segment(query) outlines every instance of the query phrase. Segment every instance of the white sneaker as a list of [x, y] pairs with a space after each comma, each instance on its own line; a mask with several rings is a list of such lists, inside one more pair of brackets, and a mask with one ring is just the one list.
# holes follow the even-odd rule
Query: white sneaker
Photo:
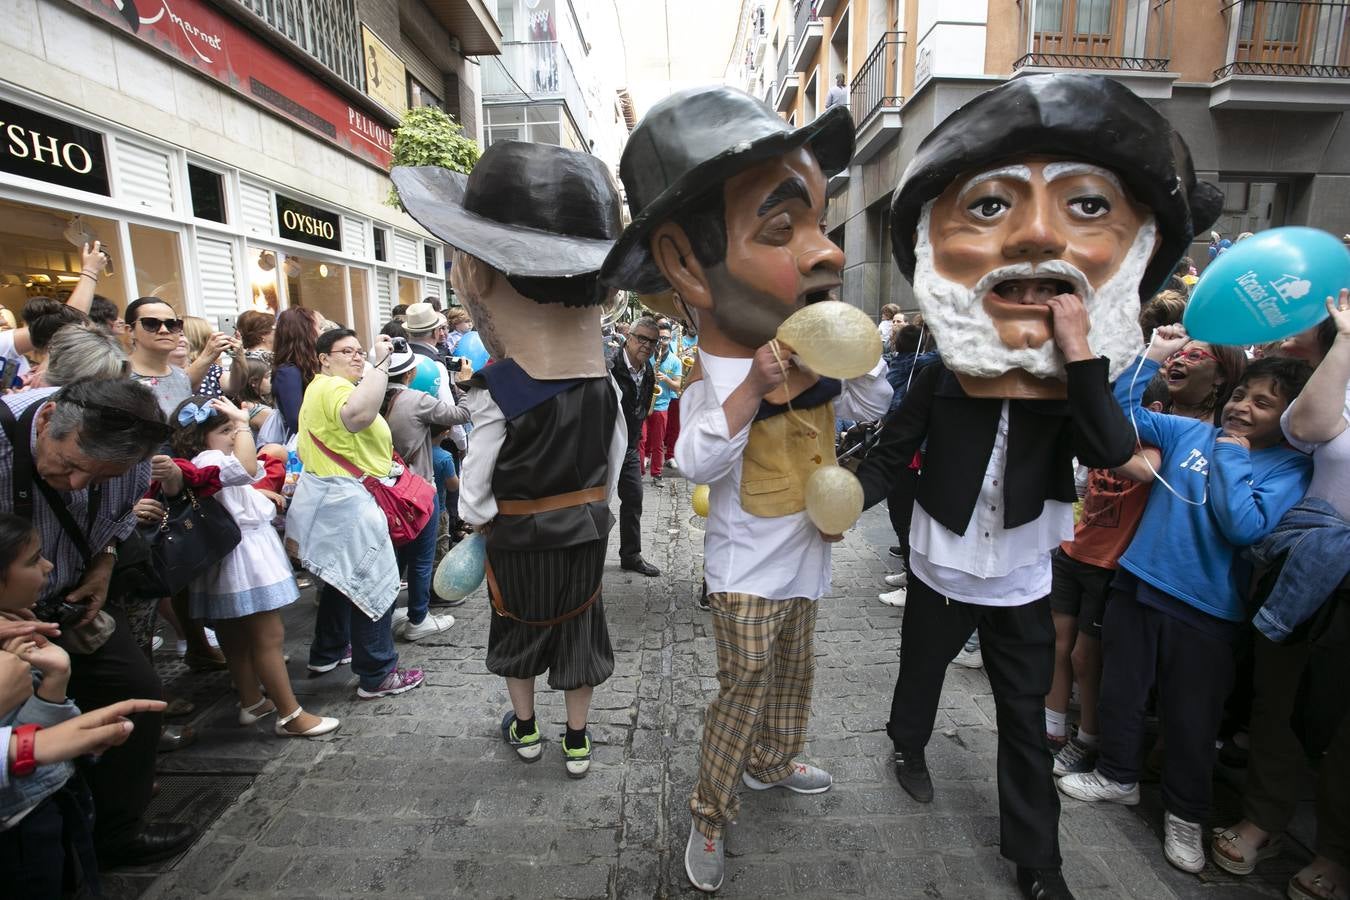
[[392, 618], [391, 625], [391, 629], [394, 636], [398, 637], [406, 626], [409, 615], [406, 607], [395, 609]]
[[978, 669], [982, 667], [982, 653], [979, 647], [971, 648], [964, 647], [953, 660], [953, 663], [960, 666], [973, 669]]
[[886, 575], [884, 580], [886, 585], [893, 588], [907, 587], [907, 572], [902, 571], [897, 573]]
[[1130, 806], [1137, 805], [1140, 801], [1140, 790], [1138, 784], [1127, 786], [1105, 778], [1094, 772], [1066, 775], [1057, 782], [1060, 791], [1068, 796], [1088, 802], [1112, 802]]
[[206, 640], [209, 646], [215, 649], [219, 649], [219, 643], [214, 631], [210, 628], [205, 628], [203, 629]]
[[1165, 811], [1164, 816], [1164, 850], [1167, 861], [1177, 868], [1190, 873], [1199, 873], [1205, 868], [1206, 860], [1204, 850], [1201, 825], [1183, 820]]
[[164, 644], [164, 639], [159, 635], [153, 635], [151, 645], [152, 652], [160, 651]]
[[442, 615], [429, 613], [421, 623], [414, 624], [409, 622], [405, 624], [399, 635], [403, 640], [412, 642], [433, 634], [449, 630], [455, 623], [454, 616], [446, 614]]
[[900, 608], [904, 608], [906, 601], [906, 588], [901, 587], [889, 592], [878, 595], [881, 602], [889, 606]]

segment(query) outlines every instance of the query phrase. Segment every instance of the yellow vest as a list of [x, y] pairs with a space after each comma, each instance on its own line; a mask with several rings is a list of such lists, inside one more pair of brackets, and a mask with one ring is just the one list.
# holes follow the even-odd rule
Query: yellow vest
[[[758, 517], [778, 517], [804, 511], [805, 482], [818, 467], [836, 464], [833, 401], [808, 409], [795, 409], [751, 424], [749, 441], [743, 455], [740, 501], [745, 511]], [[809, 423], [809, 430], [800, 422]]]

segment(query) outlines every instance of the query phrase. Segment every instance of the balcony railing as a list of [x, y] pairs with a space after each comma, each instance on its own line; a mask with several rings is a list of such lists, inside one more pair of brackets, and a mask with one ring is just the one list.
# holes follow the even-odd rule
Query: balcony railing
[[1215, 80], [1232, 75], [1285, 76], [1323, 78], [1350, 78], [1350, 0], [1230, 0], [1224, 8], [1229, 24], [1229, 42], [1228, 63], [1214, 72]]
[[792, 37], [788, 37], [783, 47], [781, 47], [778, 54], [777, 65], [776, 84], [780, 86], [784, 85], [789, 72], [790, 65], [794, 51], [794, 42]]
[[562, 99], [569, 108], [573, 119], [587, 138], [589, 126], [588, 104], [570, 61], [561, 43], [557, 41], [539, 42], [503, 42], [501, 56], [482, 58], [482, 96], [484, 101], [493, 102]]
[[794, 7], [794, 36], [799, 43], [804, 33], [811, 24], [821, 22], [817, 10], [818, 5], [817, 0], [795, 0]]
[[1168, 68], [1175, 2], [1125, 2], [1121, 0], [1020, 0], [1020, 44], [1026, 51], [1013, 65], [1014, 69], [1034, 67], [1151, 72], [1165, 72]]
[[881, 38], [861, 66], [851, 85], [850, 104], [856, 125], [860, 131], [876, 112], [884, 108], [899, 108], [903, 102], [900, 87], [900, 77], [906, 39], [905, 32], [886, 32]]

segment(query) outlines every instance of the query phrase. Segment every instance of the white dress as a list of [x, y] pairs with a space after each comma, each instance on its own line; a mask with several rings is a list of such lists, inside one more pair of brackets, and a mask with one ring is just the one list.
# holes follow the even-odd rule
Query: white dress
[[269, 499], [250, 485], [265, 474], [263, 466], [258, 464], [256, 476], [250, 476], [235, 456], [208, 449], [191, 460], [198, 467], [219, 467], [222, 489], [212, 497], [230, 513], [241, 531], [238, 547], [190, 584], [189, 608], [192, 619], [210, 621], [242, 617], [283, 607], [295, 601], [299, 595], [291, 566], [279, 537], [272, 525], [275, 507]]

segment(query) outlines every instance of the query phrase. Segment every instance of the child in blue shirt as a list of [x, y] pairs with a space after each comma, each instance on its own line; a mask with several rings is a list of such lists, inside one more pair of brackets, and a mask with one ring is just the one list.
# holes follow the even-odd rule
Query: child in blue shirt
[[1279, 419], [1312, 373], [1305, 362], [1284, 358], [1263, 359], [1247, 367], [1222, 411], [1219, 425], [1139, 408], [1142, 394], [1160, 364], [1188, 342], [1181, 326], [1159, 328], [1136, 378], [1134, 365], [1115, 384], [1115, 396], [1137, 425], [1140, 441], [1158, 447], [1163, 457], [1136, 536], [1122, 557], [1103, 623], [1104, 669], [1100, 699], [1101, 747], [1096, 771], [1065, 776], [1058, 784], [1063, 793], [1082, 800], [1138, 804], [1145, 706], [1154, 681], [1167, 739], [1163, 782], [1165, 854], [1169, 862], [1185, 871], [1200, 872], [1205, 864], [1201, 824], [1209, 811], [1214, 748], [1224, 704], [1234, 677], [1234, 642], [1246, 617], [1242, 604], [1250, 569], [1237, 553], [1266, 536], [1304, 493], [1311, 476], [1311, 460], [1284, 444]]

